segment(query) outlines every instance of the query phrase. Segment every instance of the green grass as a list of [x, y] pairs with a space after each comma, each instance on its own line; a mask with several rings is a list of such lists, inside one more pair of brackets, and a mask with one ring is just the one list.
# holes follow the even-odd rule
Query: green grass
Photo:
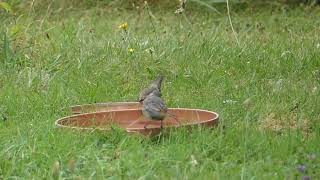
[[[233, 23], [240, 42], [238, 46], [231, 31], [226, 14], [220, 16], [207, 12], [191, 11], [186, 15], [191, 24], [182, 16], [173, 14], [173, 10], [153, 10], [151, 19], [145, 9], [131, 10], [114, 10], [98, 7], [82, 10], [65, 10], [49, 9], [37, 14], [28, 7], [11, 16], [1, 11], [0, 98], [0, 112], [8, 117], [7, 121], [0, 121], [0, 179], [39, 179], [56, 178], [51, 173], [56, 160], [61, 164], [57, 176], [65, 179], [86, 178], [103, 179], [108, 178], [121, 179], [299, 179], [303, 176], [310, 176], [315, 179], [320, 178], [320, 132], [319, 128], [320, 112], [320, 28], [320, 8], [297, 7], [289, 10], [283, 9], [264, 10], [248, 9], [232, 13]], [[148, 84], [159, 73], [166, 75], [163, 87], [163, 96], [169, 107], [183, 107], [207, 109], [218, 112], [221, 117], [220, 126], [214, 129], [195, 129], [191, 133], [184, 130], [177, 130], [159, 137], [149, 138], [128, 135], [120, 130], [104, 133], [92, 133], [74, 132], [58, 129], [54, 126], [55, 120], [68, 114], [61, 109], [70, 105], [99, 102], [126, 101], [136, 100], [140, 90]], [[118, 29], [118, 25], [127, 21], [129, 25], [127, 34]], [[305, 173], [300, 173], [297, 169], [297, 165], [306, 165], [307, 169]], [[307, 158], [311, 154], [316, 154], [316, 159]], [[128, 53], [128, 48], [135, 48], [133, 53]], [[75, 166], [72, 171], [68, 166]]]

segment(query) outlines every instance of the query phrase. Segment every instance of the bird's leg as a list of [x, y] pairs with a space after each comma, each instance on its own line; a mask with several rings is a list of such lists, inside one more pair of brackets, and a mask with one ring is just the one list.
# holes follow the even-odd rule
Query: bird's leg
[[163, 129], [163, 120], [161, 120], [161, 123], [160, 128]]

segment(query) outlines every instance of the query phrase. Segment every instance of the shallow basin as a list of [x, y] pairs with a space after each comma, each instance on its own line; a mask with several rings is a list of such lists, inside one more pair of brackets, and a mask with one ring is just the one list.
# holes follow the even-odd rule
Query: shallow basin
[[[111, 110], [91, 113], [79, 114], [66, 117], [57, 120], [55, 124], [59, 127], [64, 128], [84, 130], [99, 130], [106, 131], [110, 130], [111, 126], [114, 125], [118, 126], [124, 129], [129, 133], [139, 133], [145, 135], [153, 135], [158, 134], [161, 130], [161, 121], [156, 121], [150, 120], [144, 117], [142, 113], [141, 109], [122, 109], [120, 110]], [[163, 129], [169, 128], [188, 127], [199, 126], [212, 127], [217, 125], [219, 117], [217, 113], [205, 110], [196, 109], [178, 108], [168, 108], [168, 115], [163, 121]]]

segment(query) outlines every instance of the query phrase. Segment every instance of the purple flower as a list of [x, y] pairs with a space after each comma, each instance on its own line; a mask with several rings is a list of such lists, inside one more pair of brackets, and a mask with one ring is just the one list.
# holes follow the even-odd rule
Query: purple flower
[[305, 165], [298, 165], [297, 170], [302, 173], [305, 173], [307, 168]]
[[303, 175], [302, 180], [311, 180], [311, 177], [309, 176], [304, 176]]

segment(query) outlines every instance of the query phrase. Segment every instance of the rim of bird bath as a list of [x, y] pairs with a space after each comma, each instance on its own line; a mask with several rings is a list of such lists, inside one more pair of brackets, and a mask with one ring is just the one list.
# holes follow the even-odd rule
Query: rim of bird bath
[[90, 113], [108, 111], [115, 110], [134, 109], [141, 109], [142, 107], [142, 105], [138, 102], [100, 102], [102, 103], [85, 104], [79, 105], [75, 105], [68, 107], [69, 111], [73, 114], [77, 114]]
[[[112, 123], [125, 130], [128, 133], [139, 133], [147, 136], [157, 134], [161, 131], [160, 126], [160, 121], [154, 121], [144, 118], [142, 114], [141, 109], [119, 109], [117, 110], [111, 110], [96, 112], [77, 114], [72, 115], [61, 118], [55, 121], [55, 125], [60, 128], [69, 129], [81, 130], [94, 131], [96, 130], [107, 131], [111, 130]], [[176, 128], [185, 127], [194, 127], [198, 125], [208, 127], [212, 127], [218, 124], [219, 120], [219, 114], [215, 112], [201, 109], [179, 108], [169, 108], [168, 111], [169, 112], [176, 115], [179, 121], [184, 121], [181, 123], [173, 119], [175, 118], [168, 117], [163, 121], [164, 129]], [[147, 122], [150, 126], [146, 128], [144, 126]], [[103, 127], [102, 125], [109, 126], [108, 128]], [[91, 126], [94, 122], [96, 126]], [[92, 121], [93, 118], [96, 121]]]

